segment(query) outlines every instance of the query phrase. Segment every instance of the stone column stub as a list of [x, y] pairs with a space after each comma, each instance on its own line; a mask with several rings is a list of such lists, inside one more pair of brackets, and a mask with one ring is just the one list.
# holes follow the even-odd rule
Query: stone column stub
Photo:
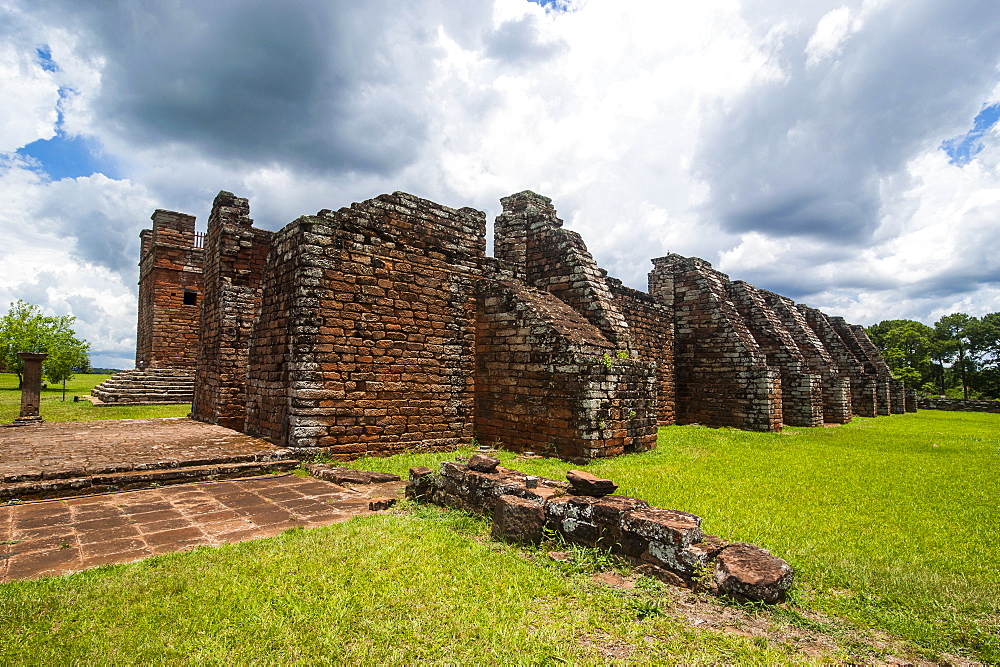
[[22, 380], [20, 416], [14, 420], [14, 425], [23, 425], [37, 423], [44, 421], [40, 415], [40, 396], [42, 373], [42, 362], [48, 357], [47, 353], [22, 352], [17, 354], [24, 362], [24, 370]]

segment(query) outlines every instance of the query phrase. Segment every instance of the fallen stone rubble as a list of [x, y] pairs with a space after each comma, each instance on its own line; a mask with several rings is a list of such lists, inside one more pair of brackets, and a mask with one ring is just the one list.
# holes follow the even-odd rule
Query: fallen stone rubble
[[610, 494], [618, 487], [609, 480], [602, 480], [579, 470], [567, 473], [568, 483], [532, 476], [499, 466], [499, 459], [475, 453], [469, 462], [443, 461], [438, 473], [427, 467], [411, 468], [406, 493], [407, 498], [454, 508], [493, 518], [492, 538], [512, 543], [539, 544], [546, 532], [561, 535], [566, 541], [590, 547], [606, 548], [636, 565], [638, 572], [674, 585], [702, 589], [743, 602], [758, 601], [773, 604], [782, 602], [795, 577], [789, 564], [761, 547], [743, 543], [730, 543], [718, 537], [703, 534], [700, 517], [676, 510], [651, 507], [643, 500]]

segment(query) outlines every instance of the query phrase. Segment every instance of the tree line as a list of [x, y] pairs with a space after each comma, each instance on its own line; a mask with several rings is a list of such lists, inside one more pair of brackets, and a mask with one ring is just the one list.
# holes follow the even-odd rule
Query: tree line
[[0, 368], [17, 375], [19, 390], [23, 381], [23, 362], [17, 354], [21, 352], [43, 352], [49, 354], [43, 363], [43, 374], [48, 381], [54, 383], [64, 382], [77, 373], [86, 373], [89, 369], [89, 343], [77, 338], [72, 328], [75, 318], [71, 316], [45, 316], [38, 307], [19, 300], [11, 304], [9, 311], [0, 318]]
[[868, 335], [881, 352], [896, 378], [904, 381], [907, 386], [930, 394], [969, 399], [1000, 399], [1000, 313], [990, 313], [978, 318], [962, 313], [954, 313], [941, 318], [931, 326], [912, 320], [886, 320], [867, 328]]

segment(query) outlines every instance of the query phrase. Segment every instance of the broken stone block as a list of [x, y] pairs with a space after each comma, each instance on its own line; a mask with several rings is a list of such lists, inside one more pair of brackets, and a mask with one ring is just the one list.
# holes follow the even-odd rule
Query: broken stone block
[[571, 485], [570, 492], [576, 495], [599, 497], [612, 494], [619, 487], [610, 480], [599, 478], [583, 471], [575, 470], [570, 470], [566, 475]]
[[434, 482], [433, 469], [425, 467], [413, 467], [409, 469], [409, 482], [405, 489], [405, 496], [407, 500], [426, 501], [431, 501], [433, 493], [437, 487]]
[[469, 457], [468, 467], [473, 470], [480, 472], [489, 473], [495, 472], [500, 462], [498, 458], [479, 453], [474, 453]]
[[542, 507], [539, 503], [512, 495], [501, 495], [497, 500], [493, 515], [493, 521], [491, 535], [493, 539], [519, 544], [539, 544], [542, 539], [545, 514]]
[[551, 498], [545, 507], [548, 528], [562, 534], [568, 541], [593, 547], [608, 548], [620, 553], [621, 529], [621, 522], [623, 515], [631, 510], [648, 507], [646, 501], [622, 496], [567, 496]]
[[411, 467], [409, 470], [409, 481], [413, 482], [417, 480], [427, 476], [434, 472], [432, 468], [426, 467]]
[[700, 528], [701, 519], [695, 515], [674, 510], [655, 508], [645, 508], [629, 511], [623, 515], [621, 525], [621, 537], [622, 549], [625, 554], [684, 575], [692, 575], [695, 569], [682, 556], [683, 550], [702, 539], [704, 535]]
[[794, 573], [790, 565], [782, 559], [772, 555], [768, 550], [754, 545], [743, 543], [735, 543], [722, 550], [716, 558], [714, 577], [719, 595], [727, 595], [741, 601], [760, 601], [774, 605], [784, 600], [787, 591], [793, 583]]
[[717, 536], [705, 535], [701, 540], [683, 548], [679, 551], [678, 558], [679, 562], [685, 566], [685, 570], [697, 573], [702, 572], [711, 567], [718, 554], [730, 544]]
[[376, 498], [369, 501], [369, 510], [374, 511], [378, 511], [385, 510], [393, 506], [396, 502], [396, 498], [386, 497], [381, 498]]

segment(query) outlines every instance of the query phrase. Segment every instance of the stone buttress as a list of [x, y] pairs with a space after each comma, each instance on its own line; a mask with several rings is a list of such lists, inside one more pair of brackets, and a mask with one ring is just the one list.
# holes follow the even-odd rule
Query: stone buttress
[[822, 381], [820, 374], [810, 372], [803, 356], [790, 333], [757, 289], [751, 284], [741, 281], [735, 281], [727, 283], [727, 289], [734, 304], [746, 322], [765, 357], [768, 366], [778, 369], [781, 380], [781, 395], [783, 423], [792, 426], [814, 427], [823, 425], [823, 404]]
[[714, 426], [726, 426], [759, 431], [780, 431], [783, 417], [780, 372], [768, 365], [766, 356], [730, 297], [727, 287], [728, 276], [715, 270], [704, 260], [673, 254], [653, 260], [654, 268], [649, 275], [650, 294], [659, 301], [672, 307], [674, 319], [674, 347], [676, 406], [677, 424], [699, 423]]
[[192, 416], [199, 420], [243, 431], [245, 427], [246, 383], [250, 337], [254, 320], [261, 301], [261, 282], [273, 232], [252, 227], [247, 199], [222, 191], [215, 197], [205, 240], [203, 281], [204, 288]]
[[[578, 234], [564, 230], [549, 199], [528, 191], [502, 199], [504, 210], [495, 223], [496, 260], [491, 263], [480, 297], [477, 318], [476, 433], [478, 441], [519, 450], [553, 454], [569, 460], [584, 460], [648, 449], [655, 445], [657, 413], [657, 366], [654, 360], [642, 358], [635, 348], [630, 327], [602, 271], [597, 266]], [[663, 339], [646, 345], [665, 345]]]

